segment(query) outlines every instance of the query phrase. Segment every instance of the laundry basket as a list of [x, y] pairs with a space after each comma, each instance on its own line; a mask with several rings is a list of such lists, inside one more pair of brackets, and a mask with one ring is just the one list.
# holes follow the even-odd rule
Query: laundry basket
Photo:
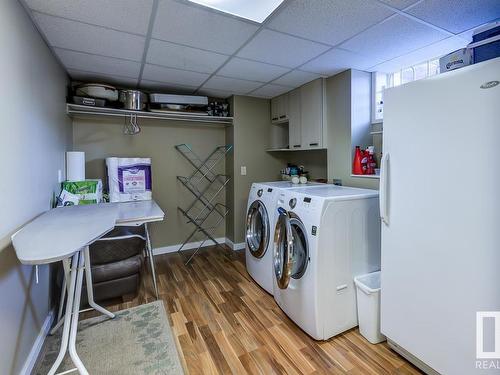
[[380, 282], [380, 271], [358, 276], [353, 279], [357, 288], [357, 306], [360, 332], [371, 344], [376, 344], [386, 340], [385, 336], [380, 333], [380, 293], [381, 289]]

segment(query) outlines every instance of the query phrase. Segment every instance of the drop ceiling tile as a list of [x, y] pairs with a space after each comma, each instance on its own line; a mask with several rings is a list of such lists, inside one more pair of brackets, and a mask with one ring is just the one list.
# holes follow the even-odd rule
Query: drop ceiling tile
[[454, 33], [458, 33], [496, 19], [500, 17], [500, 0], [426, 0], [411, 8], [407, 12], [423, 20], [450, 31]]
[[135, 88], [137, 85], [137, 79], [108, 74], [104, 75], [98, 73], [94, 73], [76, 70], [68, 70], [68, 73], [72, 79], [76, 81], [89, 82], [104, 83], [113, 85], [117, 87], [124, 88]]
[[145, 38], [140, 36], [125, 33], [86, 24], [61, 18], [46, 15], [34, 12], [33, 14], [35, 21], [45, 35], [50, 46], [85, 52], [106, 56], [121, 58], [137, 61], [141, 61], [144, 48]]
[[[456, 35], [458, 36], [462, 38], [462, 39], [466, 39], [469, 43], [471, 43], [473, 39], [474, 32], [477, 28], [476, 27], [471, 29], [470, 29], [462, 33]], [[479, 27], [483, 26], [485, 25], [482, 25]]]
[[203, 85], [202, 89], [213, 89], [218, 90], [227, 91], [238, 94], [245, 94], [257, 88], [262, 85], [262, 83], [249, 81], [217, 76], [213, 76]]
[[203, 89], [198, 92], [199, 95], [209, 96], [207, 97], [214, 98], [218, 98], [225, 99], [233, 95], [233, 93], [229, 91], [222, 90], [208, 89]]
[[148, 28], [152, 8], [153, 0], [121, 0], [119, 1], [113, 0], [26, 0], [25, 1], [28, 7], [36, 11], [105, 27], [122, 31], [146, 35]]
[[417, 22], [403, 16], [398, 15], [373, 27], [342, 44], [341, 47], [354, 52], [371, 57], [375, 60], [388, 60], [408, 53], [412, 51], [446, 38], [448, 34]]
[[273, 65], [252, 61], [234, 57], [216, 73], [221, 76], [255, 81], [266, 82], [270, 81], [289, 71], [289, 69]]
[[237, 55], [237, 56], [280, 66], [294, 68], [317, 56], [329, 48], [324, 45], [287, 35], [270, 30], [264, 29], [249, 42]]
[[167, 93], [178, 94], [193, 94], [197, 87], [191, 86], [184, 86], [177, 84], [173, 85], [171, 84], [167, 84], [160, 82], [152, 81], [143, 79], [140, 83], [140, 88], [146, 91], [153, 92]]
[[192, 5], [171, 0], [161, 0], [159, 4], [153, 28], [153, 37], [155, 38], [222, 53], [232, 54], [246, 41], [254, 34], [259, 27], [255, 24], [239, 20], [231, 16], [225, 16], [221, 14], [198, 6], [193, 4]]
[[321, 75], [309, 72], [298, 70], [294, 70], [273, 81], [272, 83], [284, 86], [294, 87], [298, 87], [315, 79], [321, 77]]
[[454, 36], [422, 48], [397, 58], [385, 62], [370, 68], [369, 71], [377, 71], [391, 73], [401, 69], [407, 67], [432, 59], [437, 58], [461, 48], [463, 48], [468, 44], [467, 40], [457, 36]]
[[249, 95], [252, 96], [267, 98], [272, 98], [287, 92], [291, 90], [290, 87], [283, 86], [272, 84], [268, 84], [250, 93]]
[[157, 66], [157, 65], [146, 64], [144, 68], [142, 79], [146, 80], [160, 82], [175, 85], [179, 85], [193, 87], [197, 87], [203, 83], [209, 76], [209, 74], [195, 72]]
[[67, 70], [78, 70], [88, 72], [97, 73], [105, 75], [114, 75], [134, 78], [138, 78], [141, 66], [140, 63], [131, 61], [95, 55], [55, 48], [54, 50], [57, 55]]
[[414, 4], [420, 0], [379, 0], [386, 4], [399, 9], [404, 9]]
[[329, 76], [339, 73], [339, 72], [350, 68], [355, 69], [364, 70], [374, 65], [382, 62], [383, 60], [365, 56], [352, 52], [337, 48], [335, 48], [302, 66], [301, 67], [303, 70], [317, 73]]
[[202, 73], [212, 73], [224, 63], [228, 59], [227, 55], [207, 51], [153, 39], [150, 43], [147, 56], [147, 62], [168, 67], [194, 71]]
[[347, 39], [390, 16], [393, 12], [386, 7], [374, 1], [358, 0], [316, 0], [312, 1], [294, 0], [287, 5], [278, 15], [271, 20], [268, 26], [269, 28], [331, 45], [335, 45]]

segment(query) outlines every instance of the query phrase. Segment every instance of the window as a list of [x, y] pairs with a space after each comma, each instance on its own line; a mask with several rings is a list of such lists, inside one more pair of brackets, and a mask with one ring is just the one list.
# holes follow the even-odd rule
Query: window
[[382, 122], [383, 118], [384, 89], [394, 87], [410, 82], [439, 74], [439, 59], [434, 59], [411, 66], [389, 74], [378, 72], [372, 73], [372, 123], [377, 123]]
[[372, 122], [381, 121], [383, 118], [383, 94], [385, 89], [388, 85], [388, 75], [383, 73], [375, 72], [377, 73], [373, 73], [372, 80], [372, 85], [374, 88], [373, 96], [374, 102], [373, 117]]

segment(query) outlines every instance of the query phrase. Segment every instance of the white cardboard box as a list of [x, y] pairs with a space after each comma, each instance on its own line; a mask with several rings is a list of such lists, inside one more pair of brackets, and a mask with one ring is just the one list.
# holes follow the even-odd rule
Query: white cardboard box
[[473, 58], [472, 49], [467, 48], [463, 48], [453, 52], [440, 58], [439, 63], [440, 61], [440, 72], [442, 73], [448, 71], [454, 70], [465, 66], [473, 64]]

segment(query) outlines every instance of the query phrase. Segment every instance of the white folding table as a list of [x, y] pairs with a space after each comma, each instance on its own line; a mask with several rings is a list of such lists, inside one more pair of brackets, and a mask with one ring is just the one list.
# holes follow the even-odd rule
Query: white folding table
[[[38, 265], [62, 261], [65, 273], [67, 297], [64, 319], [64, 324], [60, 352], [48, 374], [55, 374], [68, 349], [71, 358], [80, 374], [87, 375], [87, 371], [76, 351], [76, 338], [80, 308], [80, 299], [84, 272], [86, 277], [87, 293], [89, 305], [94, 309], [114, 319], [114, 314], [95, 303], [93, 294], [89, 247], [94, 242], [110, 231], [117, 225], [145, 225], [149, 222], [163, 220], [164, 213], [153, 200], [140, 202], [115, 203], [92, 205], [62, 207], [48, 211], [36, 218], [21, 229], [12, 236], [12, 242], [18, 258], [23, 264]], [[154, 267], [153, 257], [148, 232], [146, 227], [146, 239], [149, 256]]]

